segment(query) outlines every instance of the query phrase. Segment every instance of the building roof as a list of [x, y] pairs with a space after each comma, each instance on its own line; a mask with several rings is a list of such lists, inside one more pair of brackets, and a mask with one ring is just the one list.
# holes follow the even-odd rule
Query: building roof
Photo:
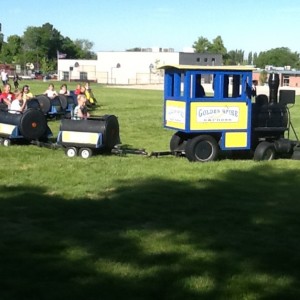
[[163, 65], [158, 68], [160, 69], [165, 69], [165, 70], [169, 69], [188, 70], [212, 70], [217, 71], [215, 70], [228, 71], [253, 71], [256, 69], [255, 68], [247, 66], [210, 66], [192, 65]]

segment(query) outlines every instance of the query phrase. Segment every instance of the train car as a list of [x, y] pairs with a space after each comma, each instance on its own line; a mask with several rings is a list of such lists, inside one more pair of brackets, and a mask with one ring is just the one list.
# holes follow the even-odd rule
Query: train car
[[29, 108], [23, 112], [25, 113], [11, 113], [6, 110], [0, 110], [0, 143], [5, 146], [9, 146], [12, 142], [16, 142], [29, 143], [32, 141], [41, 141], [48, 140], [48, 138], [52, 136], [52, 132], [48, 126], [47, 120], [45, 116], [41, 110], [36, 108]]
[[[160, 67], [165, 70], [164, 95], [164, 127], [176, 131], [170, 141], [170, 149], [172, 153], [180, 153], [186, 156], [189, 161], [207, 162], [216, 160], [221, 152], [240, 153], [248, 153], [256, 160], [270, 160], [276, 157], [291, 157], [297, 159], [299, 146], [298, 138], [295, 132], [296, 140], [289, 140], [291, 124], [288, 104], [295, 104], [295, 90], [281, 90], [278, 99], [279, 81], [279, 74], [271, 74], [269, 78], [270, 95], [259, 95], [253, 98], [252, 91], [252, 68], [240, 66], [202, 66], [180, 65], [168, 65]], [[211, 93], [204, 92], [203, 83], [212, 83]]]
[[27, 105], [30, 107], [38, 108], [50, 119], [60, 117], [70, 116], [71, 112], [74, 108], [76, 105], [77, 101], [75, 96], [71, 95], [61, 95], [61, 94], [51, 99], [45, 95], [38, 95], [33, 98], [29, 101]]
[[84, 158], [89, 158], [94, 152], [103, 153], [111, 153], [112, 149], [117, 145], [120, 144], [119, 125], [117, 117], [113, 115], [103, 115], [105, 116], [91, 117], [87, 119], [78, 120], [68, 119], [62, 119], [61, 121], [60, 130], [57, 139], [57, 144], [65, 149], [65, 152], [68, 157], [73, 157], [78, 155]]

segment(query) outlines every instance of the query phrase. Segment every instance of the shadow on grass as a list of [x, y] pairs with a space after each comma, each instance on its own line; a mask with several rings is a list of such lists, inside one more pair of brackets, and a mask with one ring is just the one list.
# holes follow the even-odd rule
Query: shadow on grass
[[54, 300], [67, 299], [274, 299], [299, 299], [300, 261], [299, 255], [300, 207], [298, 194], [299, 174], [293, 171], [279, 172], [266, 165], [257, 165], [250, 171], [228, 172], [224, 178], [210, 181], [176, 182], [153, 179], [135, 185], [131, 182], [121, 182], [118, 188], [99, 200], [84, 199], [71, 201], [49, 195], [42, 188], [19, 186], [8, 187], [1, 186], [0, 215], [1, 237], [0, 258], [0, 300], [25, 299]]

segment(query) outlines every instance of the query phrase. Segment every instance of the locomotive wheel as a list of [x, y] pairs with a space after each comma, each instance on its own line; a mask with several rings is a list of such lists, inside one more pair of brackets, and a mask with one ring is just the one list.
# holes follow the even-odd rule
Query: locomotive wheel
[[3, 146], [8, 147], [11, 145], [11, 141], [8, 139], [4, 139], [3, 142]]
[[187, 141], [185, 150], [185, 154], [188, 160], [192, 162], [194, 161], [203, 162], [207, 162], [216, 160], [218, 156], [219, 151], [219, 147], [216, 141], [212, 136], [206, 135], [199, 135], [201, 136], [194, 137], [194, 138]]
[[171, 137], [170, 144], [170, 151], [180, 150], [184, 150], [186, 142], [187, 141], [183, 138], [183, 134], [179, 132], [177, 132]]
[[72, 158], [76, 156], [77, 156], [77, 149], [74, 147], [69, 147], [67, 148], [66, 148], [65, 152], [67, 156]]
[[274, 144], [269, 142], [264, 141], [264, 142], [259, 143], [255, 150], [254, 155], [254, 160], [257, 161], [269, 160], [267, 161], [274, 160], [276, 152]]
[[86, 159], [92, 156], [92, 150], [89, 148], [82, 148], [79, 150], [79, 154], [82, 158]]

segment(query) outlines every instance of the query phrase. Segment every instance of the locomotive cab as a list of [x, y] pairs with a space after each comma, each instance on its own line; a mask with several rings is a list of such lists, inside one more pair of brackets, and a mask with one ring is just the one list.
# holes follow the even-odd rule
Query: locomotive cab
[[[246, 152], [250, 155], [254, 153], [254, 158], [258, 160], [273, 158], [276, 151], [290, 154], [295, 145], [290, 142], [288, 146], [284, 138], [285, 132], [289, 130], [289, 112], [286, 105], [293, 102], [295, 98], [290, 91], [281, 93], [279, 102], [277, 101], [279, 78], [277, 74], [272, 74], [269, 79], [270, 95], [259, 95], [254, 99], [252, 91], [252, 68], [241, 66], [202, 66], [180, 65], [167, 65], [160, 68], [165, 69], [164, 96], [164, 127], [169, 129], [176, 130], [170, 141], [170, 152], [184, 154], [189, 161], [197, 161], [204, 162], [216, 160], [221, 152], [241, 153]], [[260, 145], [264, 141], [264, 147]]]

